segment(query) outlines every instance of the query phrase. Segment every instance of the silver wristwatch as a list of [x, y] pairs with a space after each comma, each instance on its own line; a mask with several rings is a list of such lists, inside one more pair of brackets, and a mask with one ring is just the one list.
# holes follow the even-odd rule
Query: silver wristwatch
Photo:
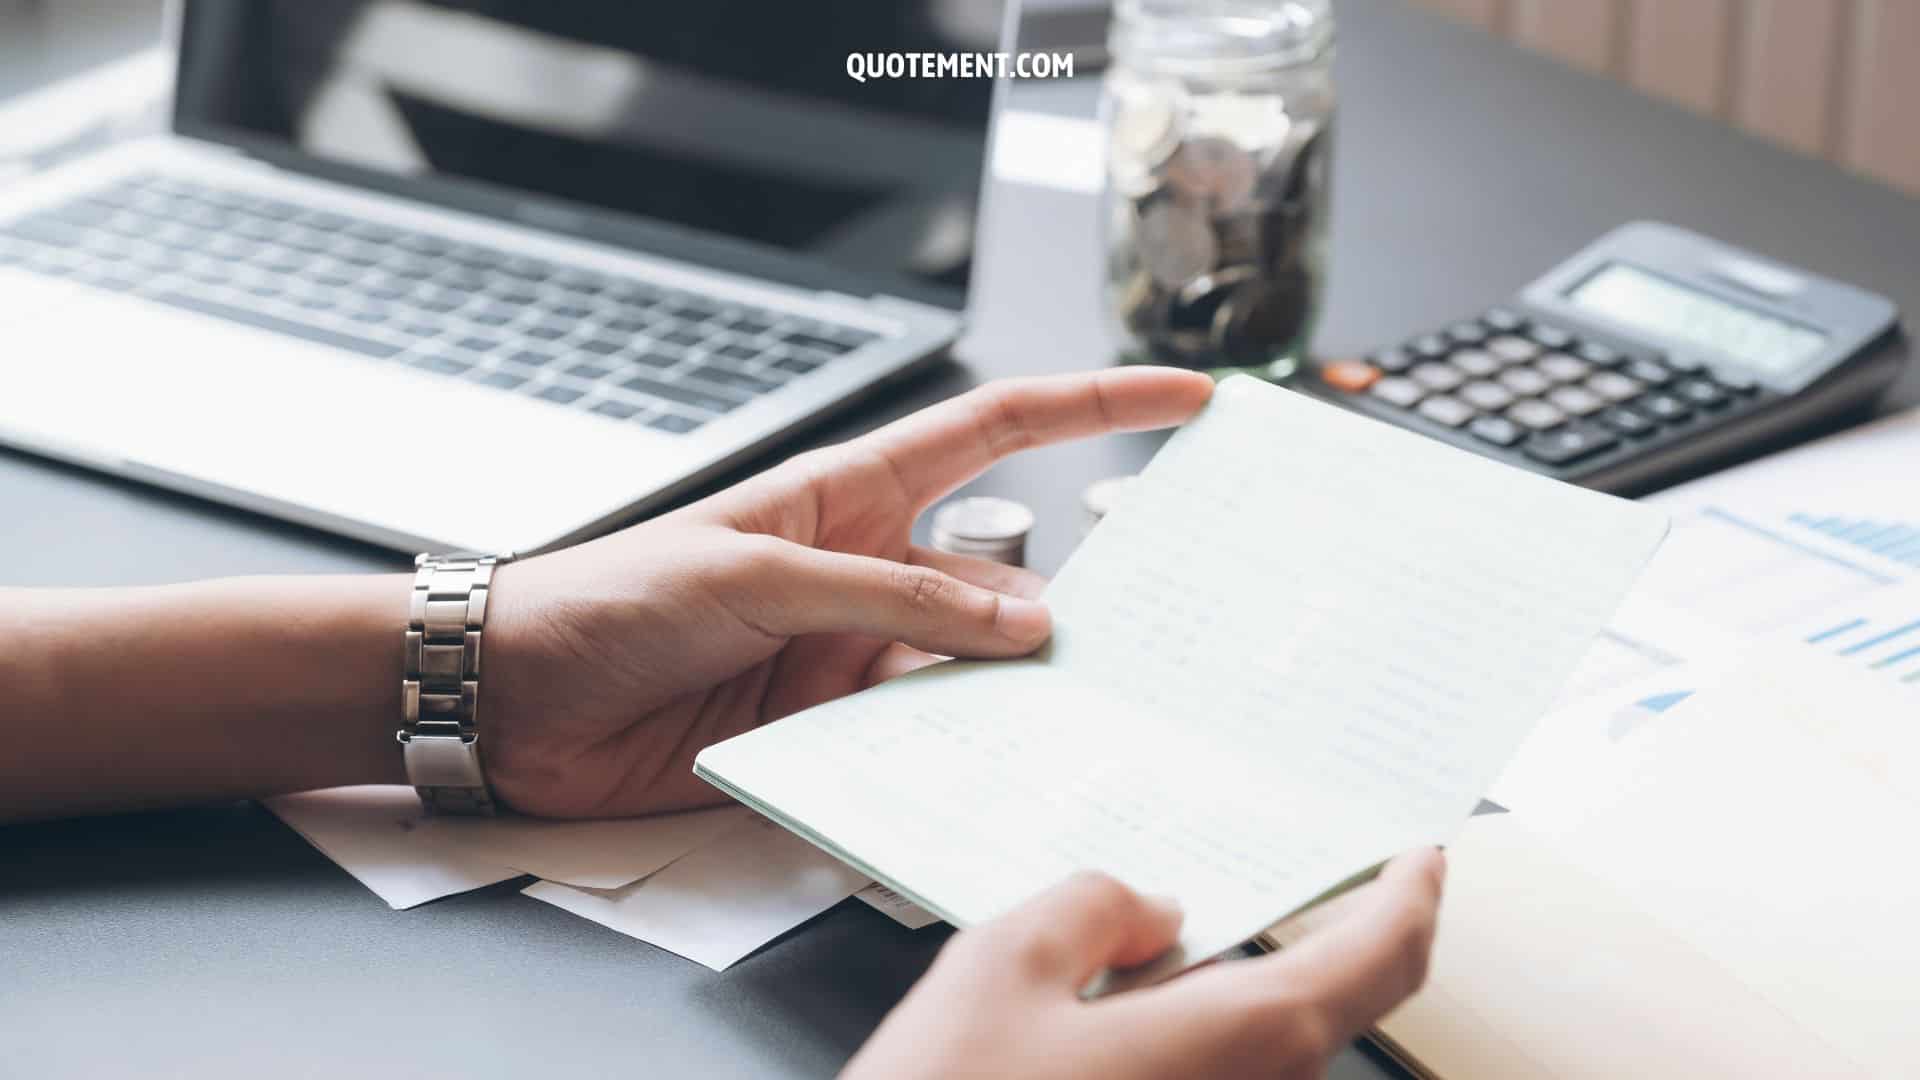
[[512, 560], [513, 554], [481, 555], [465, 553], [417, 556], [405, 648], [405, 669], [402, 691], [402, 725], [397, 733], [408, 778], [429, 812], [464, 815], [492, 815], [496, 808], [483, 769], [476, 717], [480, 682], [480, 659], [488, 593], [494, 568]]

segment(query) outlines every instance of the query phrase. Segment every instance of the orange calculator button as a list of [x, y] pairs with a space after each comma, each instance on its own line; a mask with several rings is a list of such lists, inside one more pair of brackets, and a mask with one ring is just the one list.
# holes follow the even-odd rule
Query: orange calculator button
[[1337, 389], [1351, 394], [1365, 391], [1382, 376], [1382, 372], [1371, 364], [1358, 360], [1339, 360], [1324, 365], [1319, 369], [1322, 381]]

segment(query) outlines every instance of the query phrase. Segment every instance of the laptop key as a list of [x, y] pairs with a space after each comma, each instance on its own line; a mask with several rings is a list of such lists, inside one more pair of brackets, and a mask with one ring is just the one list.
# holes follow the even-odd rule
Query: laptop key
[[584, 391], [571, 387], [559, 384], [550, 384], [535, 392], [534, 396], [551, 402], [562, 404], [570, 404], [584, 396]]
[[345, 349], [376, 358], [390, 358], [401, 351], [401, 346], [371, 338], [289, 320], [204, 298], [171, 291], [161, 291], [142, 295], [154, 301], [238, 323], [285, 334], [320, 344]]
[[701, 426], [699, 422], [680, 415], [669, 413], [664, 413], [646, 420], [647, 426], [672, 433], [688, 433]]
[[426, 354], [411, 358], [406, 362], [411, 366], [440, 374], [455, 375], [471, 370], [474, 366], [471, 362], [438, 354]]
[[603, 365], [590, 362], [580, 362], [565, 368], [565, 374], [587, 381], [594, 381], [604, 378], [613, 373], [614, 369]]
[[713, 350], [716, 356], [738, 361], [750, 362], [759, 358], [764, 354], [765, 350], [738, 343], [728, 343]]
[[698, 365], [688, 373], [691, 377], [754, 394], [764, 394], [779, 388], [781, 384], [769, 380], [714, 364]]
[[684, 358], [678, 354], [654, 350], [631, 350], [620, 354], [618, 358], [633, 363], [661, 369], [672, 368]]
[[492, 370], [483, 372], [475, 377], [475, 381], [482, 384], [502, 389], [515, 389], [528, 382], [528, 376], [504, 370]]
[[806, 332], [790, 331], [780, 335], [781, 339], [790, 345], [817, 350], [836, 356], [849, 351], [853, 347], [839, 341]]
[[510, 354], [505, 358], [515, 363], [536, 367], [543, 366], [555, 359], [553, 354], [531, 349], [521, 349]]
[[716, 392], [710, 392], [682, 383], [671, 383], [643, 375], [634, 375], [622, 381], [620, 385], [624, 388], [641, 394], [715, 413], [726, 413], [739, 406], [742, 402]]
[[824, 359], [795, 353], [790, 353], [773, 360], [771, 367], [797, 374], [808, 374], [823, 366]]
[[643, 411], [640, 407], [619, 401], [609, 399], [600, 401], [591, 406], [589, 411], [605, 416], [620, 420], [630, 419]]

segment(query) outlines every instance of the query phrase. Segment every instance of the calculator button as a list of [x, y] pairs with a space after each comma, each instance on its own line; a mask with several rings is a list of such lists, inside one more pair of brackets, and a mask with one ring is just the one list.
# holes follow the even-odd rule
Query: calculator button
[[1597, 367], [1611, 367], [1625, 362], [1626, 357], [1618, 351], [1608, 346], [1596, 342], [1588, 341], [1581, 344], [1574, 354], [1579, 358]]
[[1662, 393], [1645, 396], [1635, 403], [1634, 408], [1651, 419], [1668, 423], [1684, 420], [1691, 416], [1692, 410], [1680, 400], [1667, 394]]
[[1533, 342], [1518, 336], [1509, 334], [1495, 337], [1485, 342], [1485, 348], [1497, 357], [1508, 363], [1518, 363], [1530, 360], [1541, 353], [1541, 348]]
[[1584, 378], [1591, 373], [1591, 366], [1573, 356], [1555, 352], [1542, 357], [1532, 366], [1544, 375], [1558, 383], [1573, 382]]
[[1382, 375], [1381, 370], [1363, 361], [1353, 360], [1342, 360], [1329, 363], [1321, 367], [1320, 372], [1323, 381], [1334, 388], [1350, 393], [1358, 393], [1370, 388]]
[[1606, 450], [1618, 445], [1618, 438], [1611, 432], [1591, 424], [1574, 424], [1553, 431], [1537, 433], [1527, 440], [1522, 449], [1526, 455], [1547, 464], [1564, 465]]
[[1574, 339], [1570, 333], [1557, 327], [1537, 324], [1529, 329], [1529, 336], [1536, 342], [1545, 348], [1552, 350], [1564, 349], [1572, 345]]
[[1420, 403], [1417, 410], [1419, 414], [1433, 421], [1449, 427], [1458, 427], [1476, 415], [1473, 408], [1454, 398], [1444, 395], [1437, 395], [1428, 398]]
[[1688, 374], [1700, 372], [1706, 367], [1703, 362], [1695, 357], [1684, 354], [1670, 354], [1665, 357], [1665, 363], [1668, 368], [1677, 372]]
[[1505, 415], [1510, 419], [1528, 428], [1538, 431], [1552, 428], [1564, 422], [1567, 418], [1562, 411], [1553, 405], [1541, 400], [1523, 400], [1510, 407]]
[[1499, 383], [1518, 396], [1531, 396], [1544, 393], [1552, 384], [1550, 379], [1529, 367], [1509, 369], [1498, 376]]
[[1404, 408], [1410, 408], [1423, 398], [1426, 392], [1420, 385], [1407, 378], [1395, 376], [1389, 376], [1376, 381], [1369, 392], [1374, 396], [1391, 404]]
[[1639, 413], [1627, 408], [1615, 406], [1599, 414], [1598, 419], [1612, 429], [1630, 437], [1640, 437], [1650, 434], [1656, 430], [1656, 425]]
[[1717, 409], [1726, 406], [1730, 399], [1720, 387], [1705, 378], [1695, 378], [1682, 381], [1673, 391], [1684, 400], [1698, 407], [1706, 409]]
[[1446, 330], [1446, 336], [1452, 341], [1462, 345], [1475, 345], [1484, 340], [1487, 335], [1485, 328], [1476, 322], [1463, 321], [1452, 325]]
[[1624, 369], [1624, 374], [1649, 386], [1663, 386], [1672, 379], [1672, 374], [1666, 367], [1657, 362], [1643, 359], [1630, 362]]
[[1453, 390], [1466, 381], [1466, 377], [1462, 372], [1448, 364], [1428, 362], [1417, 366], [1411, 373], [1412, 379], [1428, 390], [1443, 392]]
[[1585, 383], [1586, 387], [1611, 402], [1620, 403], [1634, 398], [1646, 387], [1638, 381], [1620, 373], [1609, 371], [1601, 371], [1588, 378]]
[[1474, 348], [1467, 348], [1455, 352], [1448, 361], [1467, 375], [1480, 378], [1492, 375], [1504, 365], [1492, 355], [1480, 349]]
[[1579, 386], [1564, 386], [1551, 391], [1547, 396], [1547, 400], [1571, 415], [1584, 417], [1602, 409], [1607, 404], [1604, 399], [1587, 388]]
[[1451, 351], [1451, 344], [1444, 337], [1429, 334], [1415, 339], [1406, 345], [1406, 350], [1421, 359], [1439, 359]]
[[1757, 381], [1751, 376], [1743, 372], [1721, 369], [1713, 373], [1714, 379], [1723, 387], [1732, 392], [1743, 395], [1754, 393], [1758, 387]]
[[1499, 416], [1480, 416], [1470, 423], [1467, 430], [1478, 438], [1497, 446], [1508, 447], [1512, 446], [1525, 436], [1526, 430], [1507, 418]]
[[1402, 374], [1411, 368], [1415, 361], [1406, 351], [1398, 348], [1385, 348], [1375, 352], [1367, 360], [1386, 374]]
[[1523, 317], [1516, 313], [1506, 309], [1497, 307], [1488, 310], [1482, 317], [1481, 321], [1490, 329], [1503, 333], [1512, 333], [1524, 327], [1525, 321]]
[[1496, 412], [1515, 402], [1515, 395], [1504, 387], [1496, 383], [1485, 381], [1473, 381], [1458, 389], [1456, 396], [1477, 408], [1489, 412]]

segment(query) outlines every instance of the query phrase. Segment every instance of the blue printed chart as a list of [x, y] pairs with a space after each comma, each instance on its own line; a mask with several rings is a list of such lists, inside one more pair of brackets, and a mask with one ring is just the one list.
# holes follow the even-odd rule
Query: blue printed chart
[[1899, 616], [1879, 613], [1840, 618], [1809, 633], [1805, 638], [1807, 644], [1859, 663], [1871, 670], [1903, 683], [1920, 684], [1920, 609]]
[[1788, 516], [1792, 524], [1904, 566], [1920, 568], [1920, 524], [1798, 513]]

